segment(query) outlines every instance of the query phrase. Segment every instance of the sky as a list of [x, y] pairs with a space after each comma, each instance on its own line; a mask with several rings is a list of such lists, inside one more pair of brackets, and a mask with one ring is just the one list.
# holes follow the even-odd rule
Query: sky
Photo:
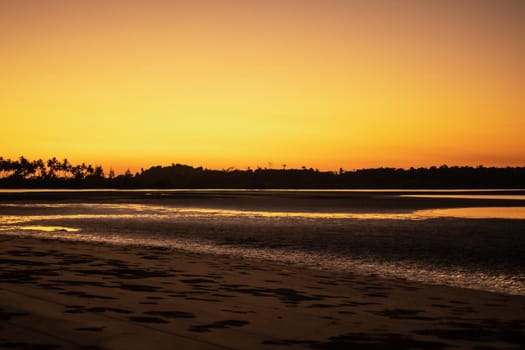
[[101, 164], [118, 172], [179, 163], [216, 169], [257, 167], [298, 168], [304, 165], [325, 170], [443, 165], [525, 166], [525, 0], [442, 0], [438, 1], [332, 0], [191, 1], [125, 0], [58, 1], [40, 0], [14, 1], [0, 0], [0, 155], [6, 158], [67, 158], [74, 163]]

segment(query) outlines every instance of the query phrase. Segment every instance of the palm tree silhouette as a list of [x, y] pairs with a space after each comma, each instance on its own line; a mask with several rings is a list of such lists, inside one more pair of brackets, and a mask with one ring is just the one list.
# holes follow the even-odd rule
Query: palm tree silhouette
[[59, 169], [60, 165], [59, 161], [54, 157], [53, 158], [48, 160], [47, 163], [48, 168], [49, 168], [48, 172], [49, 178], [54, 178], [56, 177], [56, 173]]
[[60, 167], [62, 174], [64, 178], [68, 178], [70, 173], [72, 172], [72, 166], [69, 162], [67, 158], [64, 158], [64, 159]]

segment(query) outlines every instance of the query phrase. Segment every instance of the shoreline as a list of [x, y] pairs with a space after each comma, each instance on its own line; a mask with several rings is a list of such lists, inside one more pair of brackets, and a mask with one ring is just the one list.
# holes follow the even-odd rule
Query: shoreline
[[525, 296], [517, 296], [444, 286], [426, 285], [416, 282], [310, 269], [271, 262], [150, 247], [118, 246], [101, 243], [72, 242], [0, 235], [2, 268], [0, 283], [0, 348], [46, 345], [50, 348], [76, 348], [89, 345], [94, 349], [142, 348], [146, 346], [158, 348], [171, 348], [176, 345], [185, 348], [281, 348], [285, 345], [300, 348], [328, 349], [349, 347], [432, 348], [491, 346], [501, 348], [518, 348], [525, 345]]
[[[136, 250], [145, 249], [163, 249], [182, 254], [198, 254], [210, 259], [225, 258], [247, 261], [251, 264], [261, 264], [274, 265], [299, 270], [319, 271], [324, 273], [349, 274], [366, 277], [371, 276], [389, 281], [398, 280], [429, 286], [439, 286], [484, 292], [525, 297], [525, 291], [521, 283], [515, 281], [513, 276], [506, 276], [501, 279], [501, 275], [478, 271], [459, 270], [452, 268], [433, 268], [425, 267], [420, 263], [378, 262], [373, 260], [360, 258], [356, 259], [336, 257], [332, 257], [330, 261], [322, 261], [314, 259], [307, 253], [299, 251], [277, 250], [273, 249], [273, 255], [255, 248], [251, 249], [230, 247], [219, 245], [213, 242], [180, 242], [176, 243], [172, 242], [144, 241], [129, 242], [108, 240], [96, 240], [78, 239], [76, 231], [63, 227], [57, 231], [75, 234], [75, 238], [67, 237], [39, 236], [29, 233], [5, 234], [1, 236], [34, 239], [45, 241], [57, 241], [67, 243], [84, 243], [90, 245], [114, 246], [124, 248], [129, 247]], [[454, 281], [458, 274], [469, 275], [469, 281], [473, 284], [465, 285], [465, 280]], [[421, 278], [422, 275], [433, 276], [432, 282], [428, 278]], [[37, 225], [35, 231], [42, 230]], [[474, 282], [480, 279], [484, 282]], [[496, 282], [499, 286], [495, 287]]]

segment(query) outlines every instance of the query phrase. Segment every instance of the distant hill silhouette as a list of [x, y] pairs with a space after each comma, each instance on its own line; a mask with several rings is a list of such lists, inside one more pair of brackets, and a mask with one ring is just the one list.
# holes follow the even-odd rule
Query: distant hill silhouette
[[102, 167], [85, 164], [73, 165], [66, 159], [61, 161], [55, 158], [47, 160], [29, 160], [22, 156], [16, 160], [0, 158], [0, 188], [117, 188], [121, 189], [148, 188], [174, 188], [191, 189], [195, 188], [254, 189], [343, 189], [428, 188], [525, 188], [525, 167], [509, 167], [501, 168], [489, 167], [449, 166], [443, 165], [438, 167], [401, 169], [391, 168], [380, 168], [345, 171], [341, 169], [337, 172], [324, 171], [303, 167], [299, 169], [281, 169], [213, 170], [179, 164], [173, 164], [169, 166], [154, 166], [135, 175], [128, 171], [123, 175], [115, 176], [111, 170], [107, 175]]

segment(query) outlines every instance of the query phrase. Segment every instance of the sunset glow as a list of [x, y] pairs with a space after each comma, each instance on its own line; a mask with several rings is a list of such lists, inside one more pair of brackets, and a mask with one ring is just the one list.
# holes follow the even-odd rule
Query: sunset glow
[[304, 165], [321, 169], [348, 169], [386, 166], [403, 167], [447, 164], [452, 165], [525, 166], [525, 1], [343, 1], [282, 0], [278, 1], [169, 1], [151, 0], [119, 1], [0, 1], [0, 111], [2, 131], [0, 154], [5, 157], [68, 158], [74, 162], [91, 162], [120, 171], [160, 164], [182, 163], [210, 168], [297, 167]]

